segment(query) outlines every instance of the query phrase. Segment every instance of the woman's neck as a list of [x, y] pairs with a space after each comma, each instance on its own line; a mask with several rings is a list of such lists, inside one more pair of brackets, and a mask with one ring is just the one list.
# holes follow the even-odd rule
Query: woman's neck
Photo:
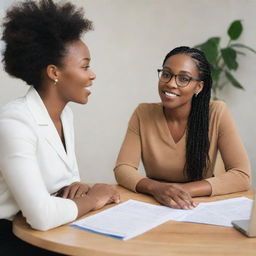
[[60, 101], [60, 100], [53, 91], [49, 90], [42, 90], [38, 89], [37, 91], [41, 98], [51, 118], [54, 123], [60, 121], [60, 117], [63, 110], [66, 104]]
[[164, 113], [167, 120], [167, 121], [172, 122], [176, 122], [178, 123], [183, 122], [187, 122], [188, 120], [191, 109], [191, 104], [188, 104], [181, 106], [177, 108], [171, 109], [164, 107]]

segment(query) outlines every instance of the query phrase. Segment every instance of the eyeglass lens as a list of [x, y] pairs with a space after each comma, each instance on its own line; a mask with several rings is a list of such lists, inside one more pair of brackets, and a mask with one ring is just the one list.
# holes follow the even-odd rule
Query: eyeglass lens
[[177, 85], [177, 86], [184, 87], [188, 85], [191, 79], [189, 76], [180, 74], [176, 75], [171, 74], [171, 73], [164, 70], [158, 70], [159, 76], [160, 81], [167, 83], [171, 80], [173, 76], [175, 77], [175, 81]]

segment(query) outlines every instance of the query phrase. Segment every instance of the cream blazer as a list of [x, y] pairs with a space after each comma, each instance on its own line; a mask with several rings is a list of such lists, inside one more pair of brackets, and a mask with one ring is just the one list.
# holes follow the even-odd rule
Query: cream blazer
[[40, 230], [47, 230], [74, 220], [77, 216], [78, 210], [76, 204], [71, 200], [51, 196], [51, 194], [57, 191], [64, 186], [80, 180], [78, 168], [75, 154], [74, 141], [73, 116], [70, 108], [66, 106], [61, 114], [66, 146], [66, 152], [63, 146], [62, 142], [43, 102], [35, 89], [32, 86], [28, 91], [25, 97], [14, 100], [1, 108], [0, 113], [0, 219], [8, 219], [12, 220], [15, 214], [21, 210], [27, 221], [34, 228]]

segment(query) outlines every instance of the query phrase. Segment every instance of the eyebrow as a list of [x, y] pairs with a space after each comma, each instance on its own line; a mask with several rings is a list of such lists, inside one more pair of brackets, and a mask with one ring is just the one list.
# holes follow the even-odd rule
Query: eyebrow
[[85, 57], [86, 58], [82, 58], [80, 61], [86, 60], [89, 61], [91, 60], [91, 58]]
[[[188, 71], [183, 70], [179, 71], [179, 73], [184, 73], [192, 75], [189, 71]], [[166, 70], [171, 72], [172, 70], [168, 67], [163, 67], [163, 70]]]

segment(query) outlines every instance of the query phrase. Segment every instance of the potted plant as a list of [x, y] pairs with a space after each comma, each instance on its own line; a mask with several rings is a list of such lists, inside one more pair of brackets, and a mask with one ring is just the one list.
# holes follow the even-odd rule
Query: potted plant
[[246, 55], [242, 50], [248, 50], [256, 54], [256, 51], [250, 47], [240, 43], [237, 43], [237, 41], [242, 34], [243, 28], [241, 20], [234, 20], [230, 25], [227, 31], [228, 37], [229, 35], [229, 40], [226, 46], [222, 48], [220, 46], [221, 37], [212, 37], [203, 43], [195, 46], [195, 48], [198, 48], [204, 52], [212, 68], [212, 72], [213, 84], [212, 90], [214, 99], [218, 99], [218, 92], [222, 90], [225, 85], [229, 83], [235, 87], [239, 89], [245, 89], [241, 84], [234, 76], [235, 71], [238, 69], [239, 65], [237, 57], [239, 55]]

